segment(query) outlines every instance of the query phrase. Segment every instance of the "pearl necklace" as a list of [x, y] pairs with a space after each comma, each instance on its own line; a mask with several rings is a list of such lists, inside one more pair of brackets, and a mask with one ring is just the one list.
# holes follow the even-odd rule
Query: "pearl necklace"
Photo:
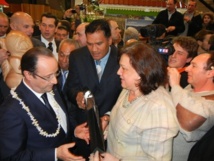
[[47, 137], [55, 137], [59, 134], [60, 130], [60, 124], [59, 120], [60, 120], [58, 112], [56, 115], [57, 120], [58, 124], [58, 126], [55, 133], [50, 134], [41, 128], [38, 122], [34, 117], [30, 111], [29, 107], [25, 105], [25, 104], [22, 100], [22, 99], [18, 97], [18, 95], [15, 91], [15, 89], [11, 89], [11, 91], [10, 92], [13, 98], [19, 101], [19, 104], [22, 105], [22, 109], [24, 109], [26, 111], [32, 122], [32, 125], [34, 125], [38, 131], [40, 135]]

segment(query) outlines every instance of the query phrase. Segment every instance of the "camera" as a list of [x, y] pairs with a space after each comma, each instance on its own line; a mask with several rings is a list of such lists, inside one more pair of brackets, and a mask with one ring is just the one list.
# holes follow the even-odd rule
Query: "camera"
[[78, 5], [80, 10], [85, 10], [86, 8], [87, 7], [83, 4], [79, 4], [81, 5]]
[[75, 9], [73, 9], [72, 8], [71, 13], [77, 13]]
[[166, 58], [174, 52], [174, 48], [172, 42], [172, 37], [169, 37], [161, 39], [156, 39], [161, 36], [166, 32], [165, 27], [164, 25], [160, 24], [152, 24], [150, 25], [145, 26], [141, 28], [140, 29], [140, 34], [144, 37], [146, 37], [150, 39], [150, 41], [148, 42], [155, 50], [157, 52], [162, 55], [165, 55]]
[[149, 43], [156, 51], [157, 52], [160, 54], [165, 55], [170, 55], [174, 53], [174, 48], [172, 42], [172, 38], [166, 38], [168, 39], [163, 39], [154, 41]]

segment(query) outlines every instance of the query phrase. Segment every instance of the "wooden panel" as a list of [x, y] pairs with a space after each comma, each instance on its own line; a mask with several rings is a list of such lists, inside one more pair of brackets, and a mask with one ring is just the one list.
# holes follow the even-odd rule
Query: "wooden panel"
[[21, 4], [14, 4], [10, 3], [9, 6], [9, 8], [4, 8], [4, 12], [7, 13], [12, 12], [13, 13], [19, 11], [21, 11]]
[[119, 4], [119, 0], [114, 0], [114, 4]]
[[25, 12], [31, 15], [30, 6], [29, 4], [23, 4], [25, 3], [21, 4], [21, 11]]
[[44, 5], [37, 5], [31, 4], [29, 5], [30, 7], [30, 14], [34, 20], [35, 21], [39, 21], [42, 14], [44, 13], [45, 7]]
[[109, 4], [114, 4], [114, 0], [109, 0]]
[[119, 2], [118, 3], [122, 5], [124, 0], [119, 0]]
[[123, 3], [124, 5], [128, 5], [129, 4], [129, 0], [124, 0]]

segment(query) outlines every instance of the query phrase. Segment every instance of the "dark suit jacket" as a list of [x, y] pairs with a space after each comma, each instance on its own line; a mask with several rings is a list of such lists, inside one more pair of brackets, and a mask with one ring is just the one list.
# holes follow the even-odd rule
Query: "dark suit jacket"
[[42, 47], [40, 46], [45, 47], [46, 47], [44, 43], [37, 39], [33, 37], [31, 37], [31, 42], [32, 40], [33, 47]]
[[[56, 47], [57, 52], [58, 52], [60, 41], [58, 41], [54, 39], [54, 40], [56, 44], [56, 46], [57, 48]], [[42, 35], [38, 36], [32, 37], [41, 41], [41, 36]], [[42, 41], [42, 43], [43, 43], [43, 42]], [[46, 46], [45, 45], [45, 47], [46, 47]]]
[[74, 112], [74, 114], [77, 125], [86, 121], [86, 115], [85, 111], [77, 107], [76, 100], [77, 93], [88, 89], [92, 92], [95, 98], [96, 105], [98, 106], [99, 112], [101, 117], [107, 112], [111, 110], [115, 103], [121, 91], [121, 87], [119, 75], [118, 77], [117, 72], [119, 68], [118, 60], [118, 56], [116, 47], [112, 46], [109, 58], [106, 65], [100, 82], [99, 82], [94, 61], [87, 47], [83, 47], [73, 51], [70, 55], [69, 62], [69, 73], [64, 89], [66, 91], [68, 98], [72, 103], [76, 105]]
[[[54, 161], [55, 148], [63, 144], [71, 141], [71, 129], [68, 127], [70, 126], [67, 115], [67, 110], [62, 101], [56, 89], [54, 87], [54, 96], [56, 100], [65, 113], [67, 118], [68, 131], [67, 135], [61, 127], [60, 132], [56, 137], [51, 137], [47, 138], [44, 136], [40, 135], [38, 131], [34, 125], [32, 125], [32, 121], [26, 111], [22, 107], [18, 101], [10, 96], [7, 98], [0, 108], [0, 160], [21, 161]], [[31, 113], [37, 120], [40, 127], [49, 133], [55, 133], [58, 124], [56, 118], [52, 115], [48, 109], [22, 82], [17, 88], [16, 92], [18, 95], [29, 108]]]
[[203, 23], [201, 15], [197, 13], [195, 13], [192, 18], [190, 22], [188, 24], [189, 28], [188, 26], [187, 36], [191, 36], [194, 37], [196, 33], [200, 31], [202, 28], [202, 21]]
[[188, 159], [188, 161], [213, 161], [214, 159], [214, 125], [198, 142], [194, 145], [190, 152]]
[[183, 32], [185, 28], [183, 21], [183, 16], [180, 12], [176, 11], [172, 15], [169, 21], [168, 18], [168, 10], [166, 10], [168, 9], [164, 10], [160, 12], [159, 13], [153, 22], [153, 24], [163, 24], [166, 28], [170, 26], [174, 26], [177, 28], [173, 31], [166, 34], [168, 35], [172, 35], [177, 36], [179, 32], [180, 33]]
[[76, 125], [77, 124], [72, 122], [74, 121], [73, 117], [76, 117], [72, 115], [74, 115], [73, 110], [75, 109], [75, 105], [74, 105], [69, 101], [65, 92], [65, 91], [62, 90], [62, 78], [63, 80], [62, 75], [62, 74], [61, 72], [57, 79], [57, 83], [58, 82], [56, 86], [57, 87], [60, 94], [65, 105], [67, 106], [69, 118], [71, 123], [71, 128], [74, 129]]

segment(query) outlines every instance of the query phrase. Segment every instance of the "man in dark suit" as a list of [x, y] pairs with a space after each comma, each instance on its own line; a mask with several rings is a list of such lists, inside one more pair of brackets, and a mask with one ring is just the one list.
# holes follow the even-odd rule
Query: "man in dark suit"
[[[0, 69], [0, 105], [4, 100], [4, 99], [9, 93], [9, 89], [6, 84], [3, 78], [2, 71], [1, 67]], [[0, 49], [0, 67], [4, 61], [9, 57], [9, 53], [4, 49]]]
[[[72, 52], [69, 59], [69, 74], [66, 83], [65, 88], [68, 98], [72, 103], [76, 105], [75, 114], [76, 125], [78, 125], [85, 122], [87, 117], [86, 118], [85, 106], [83, 96], [85, 90], [90, 90], [95, 98], [95, 102], [98, 107], [101, 119], [107, 122], [109, 117], [105, 114], [111, 110], [115, 103], [121, 90], [120, 79], [116, 72], [119, 68], [117, 50], [115, 46], [111, 46], [112, 43], [111, 32], [108, 22], [105, 20], [99, 19], [93, 21], [87, 26], [85, 31], [87, 40], [87, 46], [78, 49]], [[86, 143], [85, 146], [80, 146], [82, 155], [83, 154], [87, 159], [90, 152], [89, 150], [84, 152], [83, 148], [86, 147]]]
[[50, 13], [43, 13], [41, 16], [39, 28], [41, 32], [41, 35], [39, 36], [35, 36], [35, 38], [39, 40], [45, 44], [45, 46], [51, 50], [56, 58], [58, 59], [58, 49], [60, 42], [60, 41], [55, 40], [55, 33], [57, 29], [57, 27], [58, 21], [56, 16]]
[[166, 1], [167, 7], [167, 9], [160, 12], [159, 13], [153, 22], [153, 24], [163, 24], [166, 28], [166, 35], [168, 35], [177, 36], [179, 32], [180, 33], [183, 32], [185, 28], [183, 21], [183, 15], [179, 12], [176, 10], [177, 0], [168, 0]]
[[202, 17], [200, 13], [196, 11], [197, 3], [197, 1], [195, 0], [188, 0], [187, 10], [183, 15], [184, 22], [185, 28], [184, 32], [180, 34], [186, 36], [190, 36], [194, 37], [196, 33], [200, 31], [202, 28]]
[[66, 40], [62, 40], [59, 46], [58, 58], [58, 62], [60, 69], [61, 74], [60, 75], [58, 78], [58, 85], [60, 90], [63, 91], [63, 88], [67, 78], [69, 71], [68, 72], [69, 62], [69, 56], [72, 51], [80, 47], [79, 43], [75, 40], [71, 39], [64, 39]]
[[70, 123], [68, 117], [67, 110], [57, 90], [54, 86], [57, 82], [58, 68], [57, 60], [49, 50], [43, 47], [38, 47], [31, 49], [24, 54], [21, 61], [21, 70], [24, 78], [20, 85], [15, 89], [11, 89], [11, 94], [0, 107], [0, 160], [21, 161], [31, 161], [35, 160], [42, 161], [53, 161], [58, 159], [63, 160], [85, 160], [80, 156], [76, 156], [69, 151], [75, 144], [70, 142], [73, 132], [76, 137], [83, 138], [88, 142], [88, 131], [84, 124], [79, 126], [73, 131], [70, 127]]

